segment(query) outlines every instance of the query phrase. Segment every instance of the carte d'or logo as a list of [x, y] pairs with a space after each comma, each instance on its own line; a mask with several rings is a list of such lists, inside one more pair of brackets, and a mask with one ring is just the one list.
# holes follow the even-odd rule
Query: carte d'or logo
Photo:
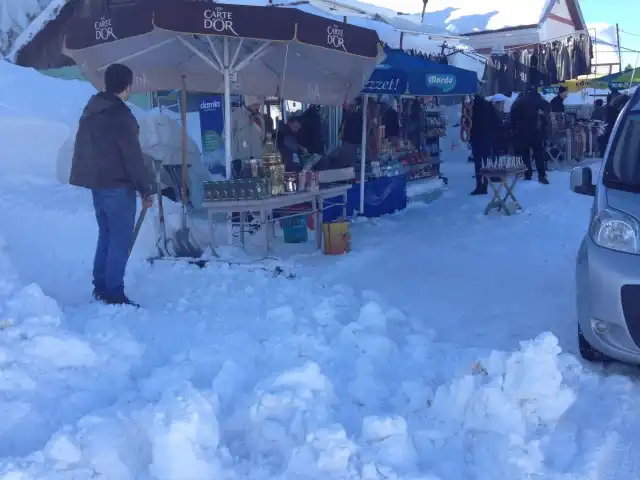
[[346, 52], [346, 49], [344, 41], [344, 30], [334, 23], [333, 25], [327, 27], [327, 44], [333, 48], [340, 49]]
[[95, 38], [97, 41], [118, 40], [113, 31], [112, 19], [104, 17], [102, 17], [94, 23], [95, 34]]
[[233, 16], [232, 12], [225, 11], [222, 7], [217, 7], [214, 9], [208, 9], [204, 11], [204, 28], [207, 30], [212, 30], [217, 33], [230, 33], [236, 36], [240, 35], [235, 31], [233, 23]]

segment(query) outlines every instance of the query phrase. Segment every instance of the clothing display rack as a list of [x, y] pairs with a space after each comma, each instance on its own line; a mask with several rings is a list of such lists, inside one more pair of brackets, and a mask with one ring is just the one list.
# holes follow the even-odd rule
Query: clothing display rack
[[515, 91], [523, 91], [529, 88], [547, 86], [575, 78], [581, 75], [591, 74], [591, 61], [593, 54], [593, 44], [589, 30], [582, 30], [540, 42], [508, 49], [504, 49], [503, 53], [492, 54], [488, 61], [483, 80], [485, 81], [485, 95], [491, 95], [499, 93], [509, 96]]

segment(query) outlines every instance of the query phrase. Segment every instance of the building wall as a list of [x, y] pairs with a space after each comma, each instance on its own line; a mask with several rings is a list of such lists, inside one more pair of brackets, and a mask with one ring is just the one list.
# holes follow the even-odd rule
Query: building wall
[[572, 19], [571, 14], [567, 5], [567, 0], [557, 0], [557, 2], [546, 19], [543, 22], [540, 29], [540, 37], [542, 41], [568, 35], [576, 31], [575, 25]]

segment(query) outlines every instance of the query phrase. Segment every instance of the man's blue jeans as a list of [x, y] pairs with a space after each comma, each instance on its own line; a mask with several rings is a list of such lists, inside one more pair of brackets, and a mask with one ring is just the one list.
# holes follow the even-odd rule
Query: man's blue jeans
[[135, 190], [126, 188], [105, 188], [92, 190], [94, 207], [99, 231], [93, 269], [93, 284], [98, 293], [109, 299], [121, 299], [124, 295], [124, 276], [132, 242], [136, 211], [136, 195]]

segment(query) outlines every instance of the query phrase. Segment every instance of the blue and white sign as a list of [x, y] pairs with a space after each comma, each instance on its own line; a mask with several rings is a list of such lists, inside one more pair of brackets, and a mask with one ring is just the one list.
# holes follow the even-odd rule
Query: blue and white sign
[[440, 90], [444, 93], [449, 93], [455, 90], [456, 84], [456, 76], [452, 74], [426, 74], [426, 83], [427, 87], [432, 88], [436, 88]]

